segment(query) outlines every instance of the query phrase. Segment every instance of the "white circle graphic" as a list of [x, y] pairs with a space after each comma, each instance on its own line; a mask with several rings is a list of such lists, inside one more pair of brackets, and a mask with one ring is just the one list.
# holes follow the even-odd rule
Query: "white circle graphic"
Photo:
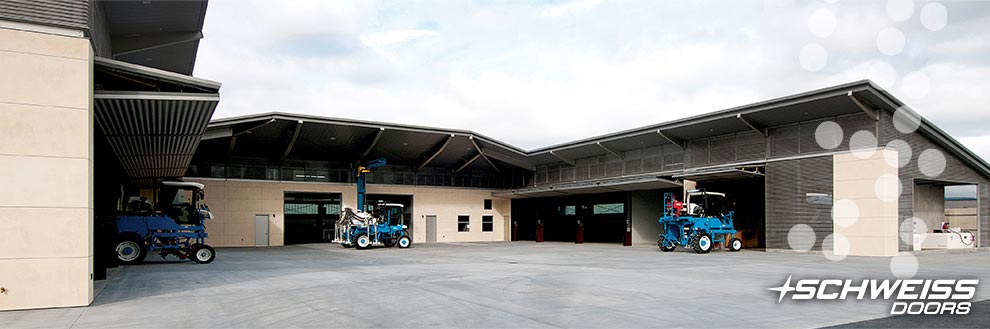
[[902, 22], [907, 20], [913, 15], [914, 9], [914, 5], [913, 0], [888, 0], [886, 4], [886, 11], [888, 15], [891, 19], [895, 21]]
[[941, 175], [944, 171], [946, 167], [946, 159], [943, 153], [936, 149], [926, 149], [918, 156], [918, 167], [922, 174], [928, 177], [936, 177]]
[[837, 24], [835, 15], [831, 11], [824, 9], [818, 9], [808, 18], [807, 23], [808, 27], [812, 34], [818, 37], [823, 38], [830, 36], [835, 30]]
[[859, 130], [850, 137], [849, 146], [852, 154], [858, 158], [863, 159], [871, 157], [876, 151], [878, 144], [877, 140], [873, 133], [865, 130]]
[[806, 252], [812, 249], [816, 240], [816, 234], [813, 228], [806, 224], [796, 224], [789, 231], [787, 239], [790, 247], [793, 250], [801, 252]]
[[921, 10], [920, 17], [922, 24], [925, 28], [931, 31], [939, 31], [947, 25], [947, 8], [942, 4], [937, 2], [933, 2], [925, 5]]
[[816, 43], [812, 43], [804, 46], [801, 50], [799, 56], [800, 65], [806, 70], [810, 72], [816, 72], [822, 69], [827, 64], [828, 56], [827, 52], [824, 47]]
[[836, 123], [832, 121], [826, 121], [819, 124], [815, 132], [815, 138], [818, 145], [824, 149], [831, 150], [837, 148], [841, 143], [843, 139], [843, 132], [841, 127]]
[[895, 56], [903, 51], [905, 44], [905, 36], [899, 29], [893, 28], [885, 28], [878, 33], [877, 40], [877, 46], [881, 53], [890, 56]]

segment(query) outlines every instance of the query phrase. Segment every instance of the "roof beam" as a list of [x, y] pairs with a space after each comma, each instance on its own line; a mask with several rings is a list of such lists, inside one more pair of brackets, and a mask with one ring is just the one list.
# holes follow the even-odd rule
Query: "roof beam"
[[450, 134], [434, 153], [429, 157], [420, 165], [416, 169], [417, 172], [426, 166], [444, 151], [455, 136], [454, 134]]
[[227, 152], [227, 158], [229, 159], [231, 156], [236, 144], [238, 138], [237, 136], [233, 136], [230, 140]]
[[536, 167], [529, 163], [495, 151], [488, 149], [485, 150], [485, 155], [489, 157], [530, 171], [536, 171]]
[[303, 123], [303, 120], [298, 120], [296, 126], [287, 146], [284, 152], [279, 161], [280, 166], [285, 162], [292, 150], [300, 134]]
[[270, 120], [247, 129], [241, 130], [236, 132], [232, 132], [232, 137], [236, 137], [242, 134], [251, 132], [253, 130], [261, 128], [277, 121], [273, 118], [270, 119]]
[[576, 164], [575, 160], [570, 159], [557, 154], [552, 150], [548, 152], [548, 153], [553, 156], [562, 161], [570, 165], [571, 166], [575, 166]]
[[597, 145], [604, 150], [609, 153], [619, 158], [620, 159], [624, 159], [624, 156], [623, 156], [607, 147], [604, 145], [603, 145], [601, 141], [595, 143]]
[[682, 140], [673, 136], [671, 136], [662, 132], [659, 128], [656, 132], [658, 135], [667, 141], [675, 145], [680, 146], [683, 150], [685, 143], [686, 142]]
[[854, 95], [851, 90], [847, 93], [847, 97], [863, 111], [869, 116], [875, 120], [873, 121], [879, 121], [879, 111], [871, 108], [867, 106], [863, 103]]
[[113, 47], [112, 52], [112, 56], [121, 56], [153, 49], [175, 45], [199, 40], [203, 38], [203, 34], [199, 31], [190, 31], [186, 32], [168, 32], [144, 34], [134, 37], [126, 36], [116, 37], [112, 38], [111, 43]]
[[765, 137], [767, 136], [766, 130], [760, 128], [749, 120], [743, 117], [742, 114], [738, 114], [737, 113], [736, 118], [745, 124], [754, 131], [755, 131]]
[[464, 169], [480, 157], [481, 157], [481, 153], [479, 153], [477, 154], [465, 163], [459, 167], [453, 172], [456, 173], [457, 173], [463, 170]]
[[221, 127], [214, 129], [207, 129], [202, 135], [201, 140], [208, 140], [229, 137], [233, 135], [231, 127]]
[[496, 172], [501, 173], [500, 169], [486, 156], [483, 149], [475, 142], [473, 134], [472, 136], [469, 136], [469, 139], [479, 154]]
[[385, 128], [381, 127], [380, 126], [379, 130], [374, 138], [371, 143], [362, 154], [360, 158], [359, 162], [363, 162], [364, 160], [367, 156], [374, 148], [377, 144], [381, 137], [385, 131]]

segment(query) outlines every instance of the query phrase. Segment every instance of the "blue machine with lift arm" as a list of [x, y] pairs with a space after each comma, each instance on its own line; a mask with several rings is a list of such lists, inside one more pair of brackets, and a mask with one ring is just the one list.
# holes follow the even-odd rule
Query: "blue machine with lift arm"
[[410, 248], [412, 241], [407, 230], [408, 226], [404, 225], [402, 217], [404, 205], [391, 203], [378, 203], [370, 213], [365, 211], [366, 204], [366, 174], [371, 173], [373, 169], [383, 167], [387, 164], [386, 159], [375, 159], [362, 166], [358, 166], [356, 176], [358, 210], [343, 206], [340, 219], [335, 226], [335, 237], [332, 242], [339, 243], [345, 248], [356, 247], [361, 250], [377, 245], [382, 245], [387, 247], [398, 246], [402, 248]]
[[674, 251], [677, 246], [690, 247], [697, 253], [709, 253], [715, 244], [726, 246], [728, 251], [739, 251], [743, 247], [740, 239], [733, 237], [737, 231], [734, 227], [734, 211], [722, 213], [720, 207], [725, 197], [724, 193], [709, 192], [699, 189], [687, 191], [687, 198], [685, 203], [678, 201], [673, 193], [664, 193], [664, 212], [662, 217], [658, 220], [665, 230], [658, 237], [657, 243], [660, 250], [666, 252]]

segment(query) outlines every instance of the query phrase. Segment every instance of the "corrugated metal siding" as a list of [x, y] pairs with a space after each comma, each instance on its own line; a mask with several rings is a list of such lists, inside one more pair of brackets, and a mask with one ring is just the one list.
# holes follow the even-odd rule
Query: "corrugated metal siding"
[[106, 14], [103, 3], [99, 1], [93, 1], [91, 4], [89, 14], [90, 36], [94, 51], [97, 56], [108, 58], [112, 56], [111, 39]]
[[794, 125], [782, 126], [769, 129], [769, 134], [771, 142], [771, 157], [783, 157], [797, 155], [799, 151], [800, 127], [796, 124]]
[[111, 147], [130, 177], [135, 179], [177, 177], [183, 176], [188, 168], [202, 135], [217, 105], [216, 101], [169, 100], [125, 99], [111, 99], [97, 98], [94, 102], [96, 124], [104, 133]]
[[710, 161], [709, 154], [709, 138], [692, 140], [687, 143], [687, 147], [685, 159], [685, 167], [690, 168], [708, 165]]
[[811, 204], [807, 202], [807, 193], [832, 193], [832, 156], [827, 156], [818, 157], [795, 160], [771, 162], [766, 165], [766, 186], [767, 190], [766, 209], [766, 242], [767, 248], [776, 249], [791, 249], [788, 240], [788, 234], [793, 226], [800, 224], [806, 224], [812, 227], [816, 235], [816, 240], [813, 250], [821, 250], [821, 243], [827, 235], [832, 233], [831, 204], [827, 205]]
[[0, 4], [0, 19], [16, 21], [85, 31], [89, 30], [88, 20], [89, 16], [89, 1], [83, 0], [2, 0]]
[[[880, 140], [882, 145], [892, 140], [899, 139], [908, 143], [912, 150], [912, 157], [910, 162], [899, 170], [899, 175], [903, 188], [898, 204], [899, 212], [899, 221], [907, 220], [913, 216], [913, 188], [915, 179], [941, 180], [946, 181], [978, 184], [979, 198], [979, 246], [984, 247], [990, 244], [990, 215], [990, 181], [984, 177], [947, 151], [933, 142], [928, 138], [917, 132], [909, 134], [904, 134], [895, 129], [892, 123], [892, 117], [890, 113], [884, 112], [880, 122]], [[946, 166], [944, 172], [936, 177], [928, 177], [921, 173], [918, 167], [918, 157], [926, 149], [934, 149], [942, 152], [946, 159]], [[899, 238], [899, 250], [904, 251], [909, 250], [910, 246]], [[911, 232], [901, 232], [906, 234]]]

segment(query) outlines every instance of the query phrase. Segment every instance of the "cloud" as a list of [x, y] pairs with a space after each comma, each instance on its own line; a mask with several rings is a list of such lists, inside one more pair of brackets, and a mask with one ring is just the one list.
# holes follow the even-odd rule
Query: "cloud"
[[554, 6], [547, 8], [541, 12], [541, 15], [545, 17], [554, 18], [560, 17], [569, 14], [577, 14], [586, 12], [599, 5], [604, 1], [602, 0], [576, 0], [563, 4]]
[[362, 42], [369, 46], [377, 48], [394, 44], [407, 42], [426, 36], [433, 36], [437, 34], [436, 31], [416, 29], [406, 29], [402, 30], [394, 30], [369, 34], [361, 37]]
[[[224, 82], [217, 118], [278, 110], [310, 114], [474, 130], [523, 148], [534, 148], [718, 110], [870, 77], [964, 143], [983, 143], [989, 118], [990, 61], [983, 38], [990, 2], [946, 2], [950, 24], [936, 32], [925, 30], [915, 17], [904, 23], [888, 19], [883, 2], [802, 2], [768, 1], [626, 2], [574, 1], [555, 4], [515, 2], [463, 2], [435, 3], [294, 1], [273, 8], [265, 2], [211, 1], [196, 66], [196, 75]], [[876, 39], [880, 30], [891, 27], [901, 29], [906, 37], [905, 51], [893, 57], [879, 53]], [[818, 43], [827, 51], [828, 61], [820, 71], [810, 72], [800, 67], [799, 54], [804, 45]], [[929, 93], [917, 99], [904, 94], [902, 79], [911, 72], [923, 72], [931, 81]], [[809, 28], [808, 18], [824, 9], [835, 15], [836, 27], [829, 36], [815, 36]], [[979, 154], [990, 158], [990, 150], [973, 145]]]

